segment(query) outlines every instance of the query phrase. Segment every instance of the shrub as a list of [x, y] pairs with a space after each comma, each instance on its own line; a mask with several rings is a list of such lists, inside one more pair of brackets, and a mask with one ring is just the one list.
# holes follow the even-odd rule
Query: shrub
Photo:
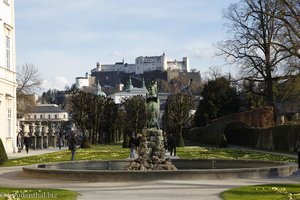
[[8, 159], [4, 146], [0, 137], [0, 165], [3, 165]]
[[90, 148], [90, 143], [87, 137], [84, 135], [81, 142], [80, 147], [83, 148]]

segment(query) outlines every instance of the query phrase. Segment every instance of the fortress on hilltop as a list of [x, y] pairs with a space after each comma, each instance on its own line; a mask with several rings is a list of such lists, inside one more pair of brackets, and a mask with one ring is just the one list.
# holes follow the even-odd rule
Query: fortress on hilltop
[[142, 74], [145, 72], [154, 71], [159, 70], [157, 71], [177, 70], [181, 72], [189, 72], [190, 68], [190, 65], [188, 57], [183, 57], [182, 61], [172, 60], [168, 60], [168, 59], [164, 52], [161, 56], [140, 56], [135, 59], [135, 63], [133, 64], [125, 63], [124, 60], [121, 62], [117, 62], [114, 64], [103, 64], [97, 63], [97, 67], [90, 72], [122, 72], [130, 74], [131, 73], [138, 74]]
[[124, 60], [121, 62], [117, 62], [114, 64], [101, 64], [97, 62], [96, 68], [92, 68], [90, 74], [88, 73], [83, 77], [76, 77], [76, 87], [79, 88], [87, 87], [98, 83], [105, 88], [110, 87], [116, 87], [119, 85], [126, 85], [130, 76], [134, 84], [141, 85], [143, 79], [147, 83], [151, 80], [159, 79], [164, 80], [168, 82], [175, 78], [184, 78], [187, 80], [193, 79], [194, 82], [201, 82], [201, 76], [199, 71], [190, 70], [190, 62], [188, 57], [183, 57], [181, 61], [171, 59], [167, 57], [164, 52], [161, 56], [140, 56], [136, 58], [134, 64], [125, 63]]

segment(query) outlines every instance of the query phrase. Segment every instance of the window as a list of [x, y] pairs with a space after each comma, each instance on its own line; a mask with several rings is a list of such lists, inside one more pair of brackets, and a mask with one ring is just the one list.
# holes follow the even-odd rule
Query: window
[[31, 116], [30, 115], [26, 116], [28, 117], [29, 120]]
[[10, 53], [11, 49], [11, 44], [10, 44], [11, 42], [9, 37], [6, 37], [6, 66], [9, 70], [10, 69], [11, 55], [11, 51]]
[[8, 137], [11, 137], [12, 129], [12, 109], [10, 108], [8, 108]]
[[40, 115], [40, 119], [43, 119], [43, 115]]
[[11, 119], [12, 117], [12, 111], [9, 107], [8, 112], [8, 119]]
[[48, 115], [48, 119], [51, 119], [51, 115]]
[[55, 119], [57, 119], [57, 115], [55, 115]]
[[34, 115], [34, 119], [38, 118], [36, 117], [38, 116]]

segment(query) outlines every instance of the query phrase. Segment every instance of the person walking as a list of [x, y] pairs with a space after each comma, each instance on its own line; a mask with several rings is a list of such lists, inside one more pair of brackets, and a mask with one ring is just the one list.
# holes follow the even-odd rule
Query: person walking
[[298, 157], [298, 168], [300, 168], [300, 137], [298, 137], [296, 143], [296, 145], [295, 145]]
[[132, 136], [129, 141], [130, 151], [130, 158], [133, 159], [134, 159], [135, 155], [136, 141], [135, 137], [133, 136]]
[[60, 151], [62, 146], [63, 140], [63, 136], [61, 132], [60, 131], [57, 142], [58, 144], [59, 149]]
[[136, 143], [137, 153], [139, 157], [141, 153], [141, 149], [142, 135], [141, 134], [138, 134], [138, 137], [136, 139]]
[[26, 135], [24, 138], [24, 141], [25, 149], [28, 155], [29, 151], [29, 148], [31, 144], [31, 140], [29, 136], [30, 135]]
[[172, 156], [172, 153], [175, 157], [176, 155], [176, 139], [175, 138], [171, 133], [168, 140], [169, 149], [170, 153], [170, 156]]
[[68, 143], [69, 149], [71, 152], [71, 160], [74, 161], [75, 157], [76, 149], [77, 147], [76, 146], [77, 142], [75, 133], [73, 132], [71, 132], [70, 136], [69, 134]]

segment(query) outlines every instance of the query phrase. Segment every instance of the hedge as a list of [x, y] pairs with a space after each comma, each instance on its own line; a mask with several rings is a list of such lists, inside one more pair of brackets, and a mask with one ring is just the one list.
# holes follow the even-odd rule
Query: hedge
[[[295, 125], [282, 125], [269, 128], [245, 128], [226, 130], [225, 135], [228, 143], [230, 144], [244, 146], [261, 149], [268, 150], [291, 152], [295, 151], [295, 143], [297, 138], [300, 137], [300, 123]], [[223, 130], [219, 128], [209, 127], [198, 127], [190, 130], [185, 136], [186, 138], [203, 143], [218, 146], [220, 145], [220, 136], [224, 133], [221, 133], [217, 130]]]
[[0, 137], [0, 165], [3, 165], [8, 159], [4, 146]]

